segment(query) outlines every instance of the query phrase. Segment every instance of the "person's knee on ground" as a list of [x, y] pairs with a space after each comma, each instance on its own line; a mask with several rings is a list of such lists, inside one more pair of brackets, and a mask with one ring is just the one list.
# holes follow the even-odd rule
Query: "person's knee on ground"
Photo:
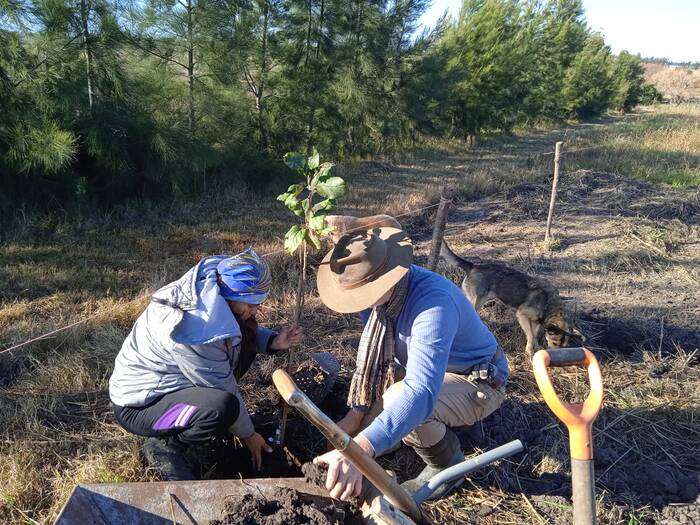
[[177, 441], [187, 444], [203, 443], [216, 436], [226, 435], [238, 420], [240, 412], [240, 402], [236, 396], [224, 390], [212, 389], [207, 395], [206, 400], [199, 405], [190, 419], [189, 425], [181, 432], [177, 434]]
[[163, 480], [174, 481], [197, 479], [196, 468], [185, 453], [189, 445], [205, 443], [218, 435], [224, 435], [237, 419], [240, 411], [240, 402], [233, 394], [217, 389], [209, 389], [203, 399], [192, 400], [192, 404], [178, 404], [171, 408], [178, 408], [168, 416], [174, 419], [173, 424], [187, 420], [182, 429], [147, 439], [142, 448], [144, 456], [149, 466], [158, 473]]

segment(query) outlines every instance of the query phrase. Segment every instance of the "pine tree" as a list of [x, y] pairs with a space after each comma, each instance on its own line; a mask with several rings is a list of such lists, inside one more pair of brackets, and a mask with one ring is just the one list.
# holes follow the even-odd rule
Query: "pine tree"
[[524, 34], [520, 22], [520, 6], [516, 0], [465, 0], [457, 22], [449, 28], [440, 43], [447, 57], [446, 76], [451, 88], [448, 103], [450, 118], [454, 131], [465, 136], [472, 143], [483, 128], [490, 127], [506, 130], [511, 129], [515, 121], [518, 106], [523, 98], [522, 85], [524, 49], [520, 44]]
[[623, 50], [614, 60], [611, 69], [611, 74], [614, 86], [613, 87], [614, 91], [611, 102], [612, 108], [622, 111], [628, 111], [639, 103], [642, 93], [642, 89], [644, 82], [644, 72], [641, 60], [638, 56], [633, 55]]
[[610, 74], [610, 68], [612, 61], [610, 50], [599, 35], [592, 35], [587, 40], [582, 50], [574, 59], [566, 74], [565, 83], [562, 94], [569, 114], [582, 119], [599, 115], [609, 108], [614, 89], [613, 80]]
[[549, 0], [542, 5], [533, 3], [529, 4], [527, 30], [530, 36], [527, 56], [528, 62], [525, 81], [529, 90], [521, 108], [524, 120], [531, 123], [540, 120], [558, 120], [567, 116], [567, 110], [562, 94], [567, 70], [575, 58], [582, 50], [588, 34], [581, 0]]

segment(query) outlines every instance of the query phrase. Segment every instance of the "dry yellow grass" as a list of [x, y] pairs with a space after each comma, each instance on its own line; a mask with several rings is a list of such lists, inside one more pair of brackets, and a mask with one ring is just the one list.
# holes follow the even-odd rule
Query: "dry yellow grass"
[[[565, 155], [566, 170], [579, 168], [596, 169], [609, 172], [621, 173], [641, 179], [666, 183], [679, 187], [700, 185], [700, 104], [682, 104], [680, 105], [664, 105], [642, 108], [637, 116], [629, 119], [622, 119], [616, 124], [589, 136], [584, 134], [577, 143], [568, 146], [572, 151], [582, 147], [582, 152]], [[596, 144], [600, 146], [589, 150], [584, 148]]]
[[[43, 226], [32, 218], [19, 222], [15, 231], [6, 233], [0, 251], [0, 344], [2, 348], [94, 314], [88, 322], [0, 358], [0, 522], [51, 522], [75, 482], [148, 480], [138, 456], [139, 439], [126, 434], [113, 422], [106, 395], [107, 381], [122, 340], [156, 288], [178, 276], [205, 254], [237, 251], [252, 243], [261, 254], [281, 249], [280, 238], [291, 220], [271, 195], [218, 193], [206, 201], [171, 207], [117, 210], [110, 216]], [[565, 171], [587, 167], [614, 171], [654, 180], [678, 169], [684, 181], [698, 181], [698, 108], [663, 108], [582, 127], [529, 134], [516, 141], [489, 140], [472, 151], [457, 143], [434, 143], [386, 163], [371, 162], [342, 168], [353, 190], [342, 211], [358, 215], [378, 213], [402, 214], [436, 202], [443, 183], [458, 187], [461, 201], [479, 198], [523, 182], [545, 180], [551, 171], [551, 156], [542, 156], [565, 134], [572, 147], [601, 146], [599, 152], [565, 158]], [[483, 315], [512, 355], [513, 371], [510, 403], [504, 411], [513, 423], [512, 437], [535, 431], [541, 422], [548, 431], [545, 451], [539, 444], [520, 466], [521, 457], [475, 477], [467, 489], [430, 508], [441, 522], [529, 523], [551, 513], [548, 505], [567, 505], [564, 500], [549, 500], [530, 494], [525, 501], [517, 491], [520, 476], [559, 474], [566, 469], [565, 436], [541, 405], [526, 358], [518, 350], [524, 343], [509, 311], [492, 307]], [[680, 446], [685, 459], [687, 443], [671, 432], [696, 426], [698, 397], [687, 386], [700, 385], [693, 359], [682, 353], [666, 358], [641, 350], [636, 361], [610, 355], [605, 364], [610, 412], [604, 421], [636, 452], [649, 434], [665, 452]], [[697, 286], [697, 275], [678, 262], [674, 234], [649, 229], [627, 229], [658, 250], [648, 249], [652, 262], [624, 249], [636, 240], [623, 232], [619, 244], [611, 243], [609, 255], [587, 263], [591, 273], [615, 272], [631, 280], [655, 279], [659, 268], [669, 268], [690, 286]], [[304, 323], [308, 327], [305, 349], [330, 349], [338, 352], [347, 376], [359, 334], [357, 321], [327, 311], [315, 295], [309, 295]], [[262, 313], [262, 324], [279, 325], [290, 318], [297, 270], [293, 260], [281, 253], [269, 257], [274, 277], [274, 294]], [[644, 505], [623, 507], [611, 487], [599, 495], [608, 512], [604, 523], [652, 523], [659, 515]], [[417, 255], [425, 257], [431, 224], [430, 212], [401, 219], [418, 243]], [[533, 247], [511, 263], [536, 273], [542, 268], [544, 256]], [[502, 222], [505, 246], [522, 221]], [[266, 376], [282, 360], [262, 361], [259, 375]], [[488, 247], [476, 234], [458, 248]], [[581, 386], [574, 375], [564, 378], [565, 387], [575, 394]], [[661, 379], [649, 379], [648, 369], [659, 366], [669, 370]], [[609, 302], [614, 303], [621, 284], [610, 284]], [[258, 393], [255, 383], [243, 385], [251, 399]], [[408, 456], [395, 459], [404, 469], [414, 464]], [[461, 221], [467, 212], [457, 207], [451, 220]], [[575, 264], [562, 257], [556, 272]], [[302, 361], [306, 352], [298, 352], [294, 362]], [[566, 245], [552, 252], [566, 255]], [[673, 422], [663, 425], [669, 411]]]

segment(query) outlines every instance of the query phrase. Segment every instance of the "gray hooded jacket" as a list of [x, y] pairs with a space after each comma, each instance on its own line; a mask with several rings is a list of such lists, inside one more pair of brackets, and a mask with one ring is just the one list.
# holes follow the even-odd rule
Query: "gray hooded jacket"
[[[117, 355], [114, 371], [109, 382], [110, 401], [119, 406], [142, 407], [167, 393], [195, 386], [221, 389], [237, 396], [241, 407], [238, 419], [230, 429], [233, 434], [244, 438], [254, 434], [254, 428], [233, 374], [240, 352], [241, 330], [227, 303], [219, 293], [214, 268], [226, 255], [206, 257], [179, 279], [163, 287], [154, 294], [146, 310], [139, 316]], [[275, 332], [259, 326], [257, 341], [258, 351], [265, 351]]]

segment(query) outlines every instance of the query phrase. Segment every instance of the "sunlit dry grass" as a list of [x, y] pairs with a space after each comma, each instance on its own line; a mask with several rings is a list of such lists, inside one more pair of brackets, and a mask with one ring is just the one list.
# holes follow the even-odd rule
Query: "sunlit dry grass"
[[[2, 233], [0, 249], [0, 345], [1, 349], [86, 317], [89, 321], [0, 357], [0, 511], [0, 523], [47, 522], [54, 518], [75, 483], [148, 480], [149, 474], [142, 467], [138, 453], [139, 439], [126, 434], [113, 422], [106, 395], [108, 376], [122, 341], [154, 290], [177, 277], [206, 254], [236, 252], [252, 244], [259, 253], [276, 252], [268, 258], [274, 277], [273, 294], [261, 315], [261, 323], [278, 326], [290, 318], [298, 270], [293, 259], [280, 252], [284, 232], [292, 219], [270, 193], [256, 194], [243, 190], [233, 194], [217, 192], [198, 202], [157, 206], [129, 206], [98, 216], [80, 219], [19, 216], [14, 229]], [[371, 162], [338, 168], [350, 183], [352, 195], [341, 204], [341, 211], [361, 215], [376, 213], [405, 214], [438, 202], [442, 185], [456, 186], [460, 202], [477, 198], [521, 182], [545, 180], [551, 174], [551, 156], [539, 155], [551, 150], [556, 135], [529, 135], [518, 141], [487, 141], [473, 150], [456, 141], [427, 143], [389, 162]], [[579, 167], [602, 168], [652, 180], [698, 183], [699, 109], [666, 107], [636, 116], [626, 116], [583, 133], [571, 142], [578, 146], [601, 145], [599, 152], [565, 158], [565, 171]], [[527, 501], [504, 491], [503, 480], [518, 478], [516, 464], [486, 475], [491, 485], [480, 484], [430, 508], [442, 521], [467, 522], [482, 505], [496, 509], [482, 521], [496, 524], [500, 517], [522, 522], [538, 521]], [[308, 335], [305, 348], [337, 350], [346, 374], [352, 364], [352, 350], [359, 335], [357, 321], [327, 311], [314, 294], [309, 295], [305, 317]], [[639, 409], [660, 426], [660, 407], [678, 407], [686, 425], [694, 424], [689, 405], [698, 401], [685, 397], [684, 390], [652, 381], [648, 384], [616, 386], [609, 405], [616, 410]], [[516, 353], [512, 388], [519, 401], [539, 402], [525, 357]], [[561, 470], [566, 436], [556, 427], [551, 451], [534, 459], [534, 472], [539, 474]], [[522, 335], [511, 318], [489, 317], [501, 342], [513, 351], [523, 345]], [[641, 260], [615, 250], [610, 257], [597, 263], [599, 271], [636, 272]], [[400, 219], [419, 243], [429, 238], [433, 210]], [[656, 265], [673, 256], [672, 240], [644, 231], [641, 238], [663, 253], [646, 248]], [[638, 374], [623, 360], [605, 365], [623, 381]], [[624, 418], [619, 432], [645, 432], [635, 419]], [[680, 380], [683, 368], [680, 356], [668, 364]], [[525, 432], [534, 424], [520, 415], [517, 420]], [[643, 510], [631, 509], [624, 519], [638, 519]], [[263, 373], [270, 373], [275, 361], [262, 361]], [[534, 411], [551, 423], [543, 408]], [[425, 257], [426, 245], [419, 246], [418, 256]], [[293, 361], [303, 361], [304, 350]]]
[[[566, 169], [582, 167], [604, 171], [623, 173], [637, 178], [679, 186], [700, 186], [700, 104], [684, 104], [678, 105], [655, 106], [641, 109], [641, 114], [633, 120], [623, 120], [620, 124], [609, 129], [604, 128], [592, 137], [592, 143], [601, 146], [594, 149], [565, 155]], [[580, 142], [580, 146], [573, 144], [570, 149], [585, 148], [591, 143], [588, 137]]]

